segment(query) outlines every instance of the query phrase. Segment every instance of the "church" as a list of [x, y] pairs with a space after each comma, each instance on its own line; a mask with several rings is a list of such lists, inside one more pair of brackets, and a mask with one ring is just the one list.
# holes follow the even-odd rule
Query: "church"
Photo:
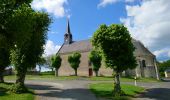
[[[67, 76], [74, 75], [74, 71], [70, 66], [70, 65], [68, 62], [68, 55], [72, 54], [74, 52], [79, 52], [81, 55], [81, 59], [80, 57], [81, 62], [77, 71], [79, 76], [93, 76], [92, 67], [91, 63], [89, 61], [88, 55], [92, 49], [92, 45], [90, 41], [90, 39], [78, 41], [73, 41], [73, 36], [70, 29], [69, 20], [67, 22], [66, 32], [64, 35], [64, 42], [63, 44], [57, 53], [58, 54], [61, 56], [62, 60], [61, 66], [59, 70], [59, 75], [62, 76]], [[156, 63], [156, 59], [155, 55], [152, 54], [141, 42], [134, 39], [132, 39], [132, 42], [136, 49], [135, 48], [134, 55], [136, 56], [137, 64], [138, 64], [136, 68], [132, 70], [129, 69], [123, 72], [122, 75], [123, 76], [142, 77], [146, 77], [159, 79], [159, 75], [158, 70]], [[103, 63], [101, 67], [99, 70], [99, 76], [111, 76], [113, 72], [113, 70], [109, 68], [106, 68]]]

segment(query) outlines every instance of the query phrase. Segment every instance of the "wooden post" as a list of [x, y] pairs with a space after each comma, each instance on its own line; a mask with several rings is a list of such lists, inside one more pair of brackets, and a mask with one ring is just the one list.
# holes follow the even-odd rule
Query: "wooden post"
[[137, 77], [135, 76], [134, 78], [135, 82], [135, 86], [137, 86]]

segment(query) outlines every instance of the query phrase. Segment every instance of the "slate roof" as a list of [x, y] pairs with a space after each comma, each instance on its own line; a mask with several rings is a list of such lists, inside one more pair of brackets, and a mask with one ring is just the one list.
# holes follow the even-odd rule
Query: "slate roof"
[[[76, 52], [87, 52], [91, 50], [92, 50], [92, 43], [91, 45], [89, 38], [88, 40], [76, 41], [72, 42], [74, 43], [68, 44], [63, 44], [59, 50], [58, 53], [61, 54], [66, 54], [74, 52], [78, 51]], [[134, 44], [135, 48], [136, 48], [134, 53], [136, 57], [137, 56], [140, 56], [145, 55], [143, 56], [147, 55], [154, 56], [141, 42], [134, 39], [132, 39], [132, 43]]]
[[74, 41], [70, 44], [63, 44], [58, 52], [60, 54], [70, 53], [73, 52], [77, 51], [78, 52], [87, 52], [91, 50], [92, 48], [92, 44], [91, 44], [89, 39], [87, 40], [78, 41], [76, 42]]

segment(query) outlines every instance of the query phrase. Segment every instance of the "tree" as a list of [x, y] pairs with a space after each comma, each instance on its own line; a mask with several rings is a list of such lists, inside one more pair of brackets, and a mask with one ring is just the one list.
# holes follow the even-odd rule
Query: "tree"
[[62, 61], [61, 57], [58, 55], [56, 55], [51, 58], [52, 65], [51, 66], [55, 68], [55, 76], [58, 76], [58, 71], [61, 65], [61, 61]]
[[54, 72], [54, 67], [50, 66], [52, 65], [52, 60], [51, 62], [52, 55], [45, 57], [46, 61], [47, 68], [51, 69], [52, 73]]
[[98, 72], [101, 66], [101, 64], [102, 56], [101, 56], [99, 51], [93, 50], [90, 52], [89, 58], [93, 65], [93, 71], [95, 72], [96, 76], [98, 76]]
[[77, 72], [78, 66], [79, 68], [81, 54], [77, 52], [73, 53], [73, 54], [68, 56], [68, 62], [69, 62], [71, 67], [73, 68], [75, 72], [75, 76], [77, 76]]
[[136, 60], [133, 54], [135, 48], [132, 43], [132, 39], [130, 36], [129, 32], [126, 27], [125, 27], [122, 25], [113, 24], [109, 26], [105, 25], [101, 25], [97, 31], [94, 34], [92, 38], [92, 45], [100, 50], [101, 50], [102, 54], [103, 55], [106, 66], [109, 67], [114, 70], [115, 73], [114, 78], [115, 82], [114, 83], [114, 96], [119, 96], [123, 94], [123, 93], [120, 86], [120, 81], [119, 79], [120, 73], [129, 68], [132, 69], [136, 67]]
[[47, 35], [48, 26], [50, 22], [50, 20], [48, 14], [40, 12], [36, 12], [33, 10], [32, 9], [29, 4], [24, 4], [26, 3], [19, 5], [12, 15], [10, 19], [10, 23], [8, 26], [8, 32], [14, 34], [15, 34], [15, 46], [11, 51], [11, 60], [13, 65], [14, 65], [17, 72], [16, 75], [17, 76], [16, 83], [17, 88], [16, 92], [24, 92], [25, 90], [25, 84], [24, 86], [25, 76], [28, 68], [33, 67], [35, 67], [38, 60], [41, 56], [43, 52], [44, 49], [43, 46], [45, 43], [45, 42]]
[[7, 29], [8, 19], [11, 14], [14, 3], [12, 0], [0, 0], [0, 82], [4, 82], [3, 76], [4, 78], [3, 72], [4, 74], [5, 69], [10, 63], [9, 57], [10, 55], [10, 49], [13, 44], [13, 34], [8, 33], [6, 29]]
[[164, 71], [169, 68], [170, 68], [170, 60], [166, 60], [168, 61], [160, 62], [156, 62], [158, 63], [160, 75], [164, 77], [165, 76]]
[[9, 50], [5, 48], [0, 48], [0, 83], [4, 83], [4, 77], [3, 72], [4, 72], [6, 67], [10, 64], [9, 56], [10, 56]]
[[45, 65], [46, 63], [46, 61], [44, 57], [40, 57], [37, 62], [37, 64], [39, 67], [39, 74], [41, 71], [41, 66]]

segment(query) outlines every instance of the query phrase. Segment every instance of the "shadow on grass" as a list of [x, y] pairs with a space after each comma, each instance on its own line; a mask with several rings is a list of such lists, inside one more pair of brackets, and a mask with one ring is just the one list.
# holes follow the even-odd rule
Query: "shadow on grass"
[[[14, 93], [10, 91], [11, 87], [15, 84], [14, 83], [6, 82], [4, 83], [0, 83], [0, 96], [10, 95], [8, 94], [12, 93]], [[29, 90], [24, 93], [21, 94], [24, 94], [29, 93], [34, 95], [35, 93], [32, 91], [34, 90], [28, 89]], [[17, 92], [16, 94], [18, 94]], [[19, 92], [19, 94], [20, 94], [20, 93]]]
[[5, 93], [7, 92], [7, 89], [2, 87], [0, 87], [0, 96], [4, 96], [9, 94]]

